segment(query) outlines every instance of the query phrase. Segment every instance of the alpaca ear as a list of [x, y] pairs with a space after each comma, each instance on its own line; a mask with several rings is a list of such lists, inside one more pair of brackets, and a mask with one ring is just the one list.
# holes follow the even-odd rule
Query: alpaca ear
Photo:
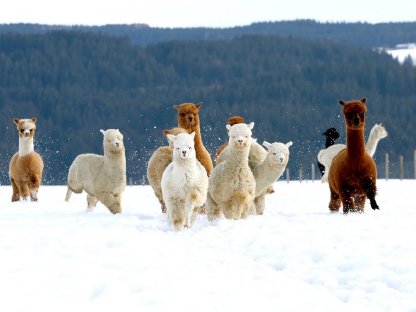
[[231, 126], [227, 124], [226, 126], [227, 132], [229, 132], [231, 128]]
[[248, 127], [251, 131], [254, 127], [255, 123], [254, 122], [250, 122], [252, 123], [248, 124]]
[[199, 111], [200, 107], [202, 107], [202, 102], [195, 104], [195, 107], [198, 108]]
[[264, 141], [263, 143], [263, 147], [264, 145], [268, 150], [270, 147], [271, 145], [272, 144], [266, 141]]
[[36, 123], [37, 119], [38, 118], [34, 117], [30, 119], [32, 120], [31, 121], [34, 123]]
[[172, 142], [173, 144], [176, 139], [176, 136], [171, 134], [167, 134], [168, 141]]
[[177, 110], [179, 110], [179, 106], [175, 104], [174, 106], [173, 104], [173, 108]]
[[100, 131], [104, 136], [106, 131], [102, 129], [100, 129]]
[[165, 135], [172, 134], [171, 130], [165, 129], [167, 130], [163, 130], [163, 134]]
[[195, 130], [194, 132], [190, 133], [190, 135], [192, 138], [193, 140], [195, 137]]
[[288, 141], [290, 142], [286, 143], [286, 145], [288, 148], [293, 145], [293, 142], [292, 141]]
[[19, 118], [13, 118], [13, 121], [17, 126], [20, 120]]
[[366, 103], [367, 99], [365, 97], [361, 99], [361, 101], [364, 105]]
[[339, 104], [344, 105], [345, 105], [345, 101], [341, 100], [339, 100]]

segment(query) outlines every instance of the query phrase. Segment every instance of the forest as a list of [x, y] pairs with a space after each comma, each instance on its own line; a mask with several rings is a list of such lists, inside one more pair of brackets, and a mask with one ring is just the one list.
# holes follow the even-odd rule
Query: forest
[[200, 114], [204, 142], [211, 155], [227, 138], [225, 126], [227, 117], [239, 114], [256, 123], [252, 134], [260, 141], [293, 141], [289, 166], [294, 173], [300, 168], [308, 170], [311, 163], [315, 161], [318, 150], [324, 146], [324, 138], [321, 134], [326, 128], [336, 126], [341, 132], [340, 143], [345, 141], [344, 123], [338, 99], [368, 98], [367, 135], [373, 123], [384, 123], [389, 133], [389, 137], [381, 142], [375, 156], [378, 162], [383, 161], [382, 155], [388, 151], [392, 160], [401, 155], [411, 158], [415, 147], [416, 87], [416, 68], [409, 59], [402, 65], [385, 53], [363, 46], [339, 42], [325, 38], [308, 39], [291, 36], [248, 34], [225, 39], [199, 40], [178, 40], [138, 44], [126, 36], [118, 37], [96, 32], [78, 31], [72, 29], [40, 32], [3, 32], [0, 36], [0, 184], [8, 184], [8, 161], [18, 148], [18, 137], [12, 118], [38, 117], [35, 148], [45, 159], [44, 184], [65, 184], [68, 167], [77, 154], [88, 152], [102, 153], [102, 135], [100, 129], [119, 128], [125, 137], [128, 179], [130, 183], [145, 183], [147, 160], [157, 147], [167, 144], [161, 130], [176, 126], [176, 112], [171, 105], [186, 102], [203, 102]]

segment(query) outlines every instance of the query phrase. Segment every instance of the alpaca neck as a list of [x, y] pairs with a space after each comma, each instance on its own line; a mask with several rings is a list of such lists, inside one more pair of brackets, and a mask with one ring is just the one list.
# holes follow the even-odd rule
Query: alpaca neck
[[354, 158], [358, 158], [362, 156], [366, 151], [364, 141], [364, 129], [358, 130], [347, 129], [347, 152], [349, 157]]
[[201, 134], [200, 129], [200, 127], [199, 126], [194, 129], [195, 135], [194, 141], [195, 143], [195, 147], [199, 147], [203, 146]]
[[262, 191], [271, 184], [279, 178], [286, 166], [282, 164], [271, 163], [267, 156], [266, 159], [256, 166], [254, 171], [254, 175], [256, 179], [256, 194]]
[[34, 143], [33, 138], [19, 138], [19, 156], [25, 156], [32, 153], [34, 150]]
[[373, 156], [376, 150], [378, 143], [380, 140], [380, 139], [374, 132], [370, 132], [370, 134], [367, 142], [366, 145], [367, 152], [368, 152], [370, 156]]
[[234, 168], [239, 168], [247, 166], [248, 167], [249, 148], [245, 148], [241, 150], [240, 149], [236, 149], [231, 147], [230, 152], [228, 156], [230, 158], [231, 156], [232, 161], [226, 161], [225, 164], [227, 167]]
[[335, 141], [335, 139], [331, 137], [327, 137], [326, 139], [325, 148], [329, 148], [327, 147], [334, 145]]

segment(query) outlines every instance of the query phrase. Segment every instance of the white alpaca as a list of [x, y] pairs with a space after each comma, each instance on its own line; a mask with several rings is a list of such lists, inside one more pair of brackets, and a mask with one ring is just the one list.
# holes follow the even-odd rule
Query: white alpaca
[[227, 125], [228, 133], [229, 137], [228, 150], [226, 159], [215, 167], [209, 179], [209, 183], [206, 207], [208, 218], [212, 220], [219, 217], [222, 212], [227, 219], [239, 219], [247, 217], [253, 204], [256, 186], [254, 176], [248, 164], [249, 152], [252, 140], [251, 136], [254, 125], [253, 122], [248, 125], [243, 123], [232, 125], [234, 126]]
[[282, 175], [286, 167], [289, 160], [289, 147], [293, 144], [291, 141], [285, 144], [276, 142], [271, 144], [265, 141], [262, 144], [268, 149], [267, 154], [264, 160], [256, 165], [252, 168], [256, 184], [255, 200], [254, 201], [257, 214], [263, 214], [265, 207], [265, 197], [268, 187]]
[[[340, 151], [346, 148], [346, 144], [335, 144], [327, 148], [320, 150], [317, 157], [320, 163], [325, 166], [325, 172], [321, 179], [321, 182], [324, 183], [328, 181], [329, 170], [333, 159]], [[381, 139], [387, 137], [388, 133], [384, 127], [380, 124], [375, 124], [371, 130], [366, 145], [366, 149], [368, 153], [372, 158], [376, 150], [378, 144]]]
[[207, 195], [208, 183], [208, 178], [206, 170], [196, 158], [194, 143], [195, 131], [190, 134], [184, 133], [174, 135], [168, 134], [168, 139], [173, 142], [173, 160], [164, 171], [161, 180], [161, 187], [164, 200], [169, 218], [176, 230], [181, 230], [185, 227], [190, 228], [199, 208], [205, 203]]
[[87, 194], [88, 209], [93, 209], [99, 200], [113, 213], [121, 213], [121, 197], [126, 185], [126, 165], [125, 150], [123, 140], [123, 136], [118, 129], [99, 130], [104, 136], [103, 142], [104, 150], [104, 156], [93, 154], [84, 154], [78, 155], [69, 168], [68, 179], [68, 188], [65, 200], [69, 201], [72, 192], [81, 193], [84, 189]]

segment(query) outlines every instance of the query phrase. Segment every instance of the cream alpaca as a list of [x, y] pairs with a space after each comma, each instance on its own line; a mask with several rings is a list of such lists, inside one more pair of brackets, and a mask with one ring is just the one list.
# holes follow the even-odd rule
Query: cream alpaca
[[227, 219], [239, 219], [247, 217], [253, 204], [256, 186], [254, 176], [248, 164], [249, 151], [252, 139], [251, 137], [254, 124], [253, 122], [248, 125], [243, 123], [232, 125], [234, 126], [227, 125], [229, 140], [227, 156], [226, 160], [215, 167], [209, 179], [209, 183], [206, 207], [208, 218], [212, 220], [219, 217], [222, 212]]
[[[325, 172], [321, 179], [321, 182], [324, 183], [328, 181], [329, 170], [333, 159], [340, 151], [346, 148], [346, 144], [335, 144], [327, 148], [320, 150], [318, 154], [318, 160], [321, 164], [325, 166]], [[368, 154], [372, 157], [376, 150], [378, 144], [381, 139], [387, 137], [388, 133], [384, 127], [380, 124], [375, 124], [371, 130], [365, 147]]]
[[21, 197], [27, 199], [29, 195], [32, 201], [38, 201], [37, 194], [42, 180], [43, 168], [44, 166], [43, 161], [40, 155], [34, 151], [34, 136], [36, 128], [36, 118], [26, 119], [22, 119], [14, 118], [13, 120], [19, 133], [19, 151], [13, 155], [9, 165], [9, 176], [13, 189], [12, 201], [18, 201]]
[[168, 138], [173, 144], [173, 160], [164, 171], [161, 182], [162, 193], [170, 221], [174, 226], [176, 230], [181, 230], [185, 228], [190, 228], [197, 213], [199, 208], [205, 203], [207, 194], [208, 184], [208, 177], [205, 169], [196, 158], [194, 143], [195, 131], [190, 134], [183, 133], [176, 136], [168, 134]]
[[70, 167], [68, 175], [68, 188], [65, 200], [69, 201], [72, 192], [81, 193], [84, 189], [87, 194], [88, 209], [93, 209], [99, 200], [113, 213], [121, 213], [121, 197], [126, 185], [126, 165], [125, 150], [123, 142], [123, 136], [118, 129], [109, 129], [105, 131], [100, 130], [103, 135], [104, 156], [93, 154], [84, 154], [78, 155]]

